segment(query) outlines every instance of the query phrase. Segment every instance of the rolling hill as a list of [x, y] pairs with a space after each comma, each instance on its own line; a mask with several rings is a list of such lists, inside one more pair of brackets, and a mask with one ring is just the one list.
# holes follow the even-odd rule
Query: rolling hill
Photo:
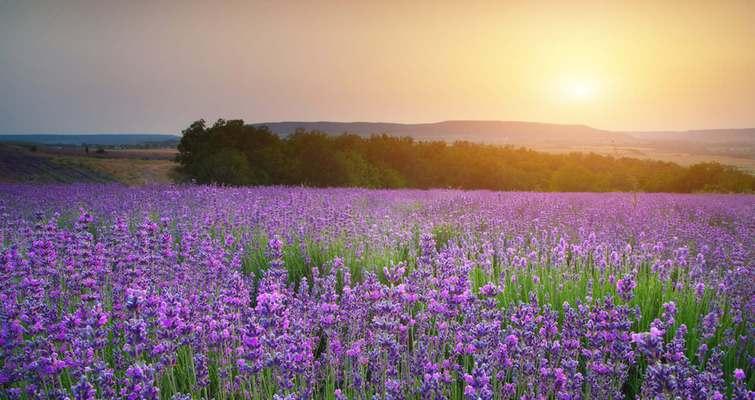
[[749, 128], [745, 129], [721, 129], [701, 130], [679, 131], [658, 131], [636, 132], [623, 132], [626, 134], [640, 139], [654, 141], [687, 141], [703, 143], [743, 143], [752, 145], [755, 141], [755, 128]]
[[528, 146], [548, 144], [557, 145], [580, 143], [586, 145], [602, 145], [635, 143], [637, 139], [624, 133], [601, 130], [582, 125], [570, 125], [512, 121], [446, 121], [434, 123], [408, 124], [373, 122], [273, 122], [253, 124], [259, 126], [266, 126], [279, 135], [287, 136], [299, 129], [320, 131], [333, 134], [352, 133], [367, 136], [374, 134], [386, 134], [412, 137], [419, 140], [443, 140], [447, 141], [464, 140], [494, 144], [508, 144], [520, 146]]
[[331, 134], [351, 133], [363, 136], [382, 134], [411, 137], [417, 140], [440, 140], [450, 142], [461, 140], [491, 144], [519, 146], [552, 153], [589, 152], [618, 157], [628, 157], [669, 161], [685, 165], [713, 161], [736, 166], [751, 173], [755, 173], [755, 129], [727, 129], [680, 131], [629, 131], [625, 132], [596, 129], [589, 126], [512, 121], [447, 121], [435, 123], [407, 124], [375, 122], [302, 122], [291, 121], [256, 123], [251, 125], [268, 127], [274, 132], [283, 136], [291, 135], [298, 129], [322, 131]]

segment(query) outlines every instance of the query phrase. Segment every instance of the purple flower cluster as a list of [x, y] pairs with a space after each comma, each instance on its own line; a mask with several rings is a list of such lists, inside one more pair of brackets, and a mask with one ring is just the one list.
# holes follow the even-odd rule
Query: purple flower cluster
[[133, 399], [244, 398], [267, 399], [620, 399], [624, 398], [753, 399], [755, 287], [755, 199], [751, 196], [642, 195], [635, 199], [623, 194], [559, 194], [280, 188], [233, 189], [212, 187], [24, 186], [0, 186], [0, 398]]

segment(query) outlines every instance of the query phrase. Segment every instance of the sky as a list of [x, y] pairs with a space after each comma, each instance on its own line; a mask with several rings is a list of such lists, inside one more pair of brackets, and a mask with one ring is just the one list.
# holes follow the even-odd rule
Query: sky
[[672, 130], [755, 127], [755, 1], [529, 1], [461, 2], [353, 1], [66, 1], [0, 0], [0, 133], [99, 133], [134, 132], [177, 133], [197, 119], [243, 119], [249, 122], [338, 120], [344, 121], [425, 122], [460, 119], [509, 120], [580, 124], [611, 130]]

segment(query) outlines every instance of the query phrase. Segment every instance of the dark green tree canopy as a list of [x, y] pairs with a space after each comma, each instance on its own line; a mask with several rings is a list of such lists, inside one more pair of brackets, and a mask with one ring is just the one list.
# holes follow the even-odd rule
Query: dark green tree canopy
[[321, 187], [347, 186], [351, 187], [394, 188], [400, 187], [548, 191], [749, 192], [755, 190], [755, 177], [731, 167], [715, 163], [704, 163], [686, 167], [667, 162], [603, 156], [591, 153], [549, 154], [522, 148], [479, 144], [461, 141], [450, 144], [440, 141], [416, 141], [411, 138], [380, 135], [364, 137], [347, 133], [335, 136], [320, 132], [298, 131], [286, 138], [281, 138], [265, 127], [247, 125], [241, 120], [221, 120], [208, 127], [204, 120], [195, 121], [185, 130], [178, 146], [177, 160], [187, 174], [198, 182], [234, 185], [303, 185]]

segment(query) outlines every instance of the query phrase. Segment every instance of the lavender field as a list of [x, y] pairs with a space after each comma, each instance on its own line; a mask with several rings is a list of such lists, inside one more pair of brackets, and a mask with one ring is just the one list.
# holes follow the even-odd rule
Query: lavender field
[[235, 189], [203, 186], [159, 186], [136, 188], [102, 185], [3, 185], [0, 194], [0, 399], [553, 399], [753, 399], [755, 356], [755, 195], [566, 194], [399, 190], [272, 188]]

